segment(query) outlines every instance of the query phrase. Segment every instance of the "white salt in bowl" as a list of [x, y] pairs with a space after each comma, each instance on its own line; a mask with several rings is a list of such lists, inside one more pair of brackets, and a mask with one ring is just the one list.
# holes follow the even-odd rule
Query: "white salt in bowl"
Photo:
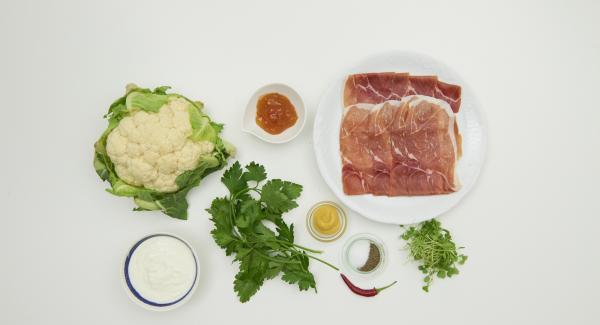
[[[342, 264], [345, 271], [350, 271], [353, 273], [364, 277], [377, 275], [385, 268], [386, 262], [386, 248], [382, 240], [373, 234], [365, 233], [360, 233], [354, 235], [347, 240], [342, 250]], [[372, 243], [376, 245], [380, 253], [380, 261], [376, 267], [369, 271], [362, 271], [358, 269], [367, 261], [370, 243]]]

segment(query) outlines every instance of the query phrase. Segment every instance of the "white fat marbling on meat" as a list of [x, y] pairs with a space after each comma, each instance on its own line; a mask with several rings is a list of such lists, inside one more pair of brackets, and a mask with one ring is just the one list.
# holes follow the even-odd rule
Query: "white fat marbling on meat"
[[[377, 104], [359, 103], [345, 107], [343, 111], [343, 118], [352, 109], [356, 109], [365, 110], [371, 113], [377, 114], [385, 105], [390, 105], [396, 107], [401, 107], [408, 103], [408, 109], [415, 109], [420, 103], [425, 102], [432, 104], [442, 109], [448, 115], [448, 134], [451, 140], [455, 159], [458, 159], [458, 146], [456, 136], [454, 132], [454, 125], [456, 117], [449, 103], [441, 99], [423, 95], [411, 95], [403, 97], [401, 100], [388, 100], [382, 103]], [[456, 190], [460, 187], [457, 172], [453, 173], [454, 179], [452, 183], [450, 183], [445, 174], [435, 170], [427, 169], [425, 170], [416, 166], [409, 166], [402, 163], [403, 166], [424, 173], [429, 181], [434, 174], [441, 176], [447, 184], [453, 184]], [[397, 155], [404, 156], [412, 160], [417, 160], [417, 158], [412, 152], [402, 152], [401, 148], [393, 147], [392, 149]], [[384, 161], [369, 149], [368, 150], [370, 155], [374, 161], [382, 163]], [[350, 135], [353, 130], [348, 130], [342, 129], [342, 137]], [[342, 152], [342, 160], [344, 164], [353, 162], [347, 159]], [[361, 185], [366, 186], [365, 179], [361, 179]]]
[[[419, 104], [424, 101], [437, 105], [445, 111], [449, 118], [449, 135], [452, 140], [455, 157], [457, 157], [457, 144], [454, 132], [455, 115], [450, 106], [446, 101], [432, 97], [423, 95], [412, 95], [401, 98], [403, 100], [389, 100], [379, 104], [359, 103], [345, 107], [343, 115], [345, 116], [348, 111], [352, 108], [356, 108], [366, 110], [373, 112], [382, 109], [384, 105], [389, 104], [400, 108], [404, 103], [408, 103], [410, 108], [414, 108]], [[409, 155], [410, 159], [415, 159], [414, 156]]]
[[[441, 108], [445, 111], [449, 118], [449, 122], [448, 133], [452, 142], [455, 159], [458, 159], [458, 153], [456, 137], [454, 132], [455, 114], [452, 110], [450, 105], [444, 100], [428, 96], [422, 95], [413, 95], [402, 98], [402, 102], [408, 102], [411, 108], [415, 107], [419, 104], [424, 101], [436, 105]], [[457, 189], [461, 187], [456, 171], [454, 174], [454, 183]]]
[[345, 116], [350, 109], [353, 108], [361, 109], [370, 111], [374, 109], [376, 107], [374, 106], [379, 106], [379, 104], [377, 105], [365, 103], [357, 103], [359, 104], [355, 104], [345, 107], [343, 111], [343, 116]]

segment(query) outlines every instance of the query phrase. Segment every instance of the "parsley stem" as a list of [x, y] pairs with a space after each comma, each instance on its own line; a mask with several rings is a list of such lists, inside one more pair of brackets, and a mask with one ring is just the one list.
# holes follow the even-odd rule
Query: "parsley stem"
[[242, 234], [238, 232], [233, 219], [234, 219], [235, 214], [236, 210], [235, 205], [236, 200], [236, 196], [235, 195], [230, 197], [230, 210], [229, 223], [230, 223], [233, 234], [235, 236], [244, 240], [245, 240], [245, 238]]
[[294, 246], [303, 250], [313, 253], [320, 254], [324, 252], [320, 250], [316, 250], [305, 247], [294, 243], [293, 246]]
[[254, 252], [266, 259], [271, 261], [280, 263], [285, 264], [302, 264], [298, 261], [293, 261], [281, 259], [278, 259], [270, 256], [263, 253], [258, 250], [254, 250]]
[[317, 254], [321, 254], [324, 251], [311, 249], [297, 244], [288, 242], [286, 241], [276, 240], [276, 241], [285, 245], [289, 247], [293, 247], [298, 248], [305, 251]]
[[307, 254], [305, 255], [308, 256], [308, 257], [318, 261], [332, 268], [337, 271], [339, 271], [339, 268], [321, 259], [311, 255]]

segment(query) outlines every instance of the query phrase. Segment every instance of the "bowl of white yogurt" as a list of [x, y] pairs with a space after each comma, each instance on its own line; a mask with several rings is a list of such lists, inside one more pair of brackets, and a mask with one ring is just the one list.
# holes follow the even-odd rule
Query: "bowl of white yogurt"
[[198, 284], [199, 272], [199, 265], [197, 256], [191, 245], [183, 239], [175, 235], [166, 233], [159, 233], [146, 236], [136, 242], [129, 250], [125, 259], [121, 273], [124, 286], [129, 297], [137, 304], [147, 309], [155, 311], [166, 311], [174, 309], [186, 303], [192, 296]]

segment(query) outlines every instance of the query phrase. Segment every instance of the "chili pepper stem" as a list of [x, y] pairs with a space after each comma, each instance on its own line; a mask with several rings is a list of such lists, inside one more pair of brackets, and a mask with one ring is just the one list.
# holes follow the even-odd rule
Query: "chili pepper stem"
[[395, 281], [390, 284], [386, 286], [378, 288], [375, 288], [375, 289], [378, 293], [396, 284], [398, 282], [396, 281]]

